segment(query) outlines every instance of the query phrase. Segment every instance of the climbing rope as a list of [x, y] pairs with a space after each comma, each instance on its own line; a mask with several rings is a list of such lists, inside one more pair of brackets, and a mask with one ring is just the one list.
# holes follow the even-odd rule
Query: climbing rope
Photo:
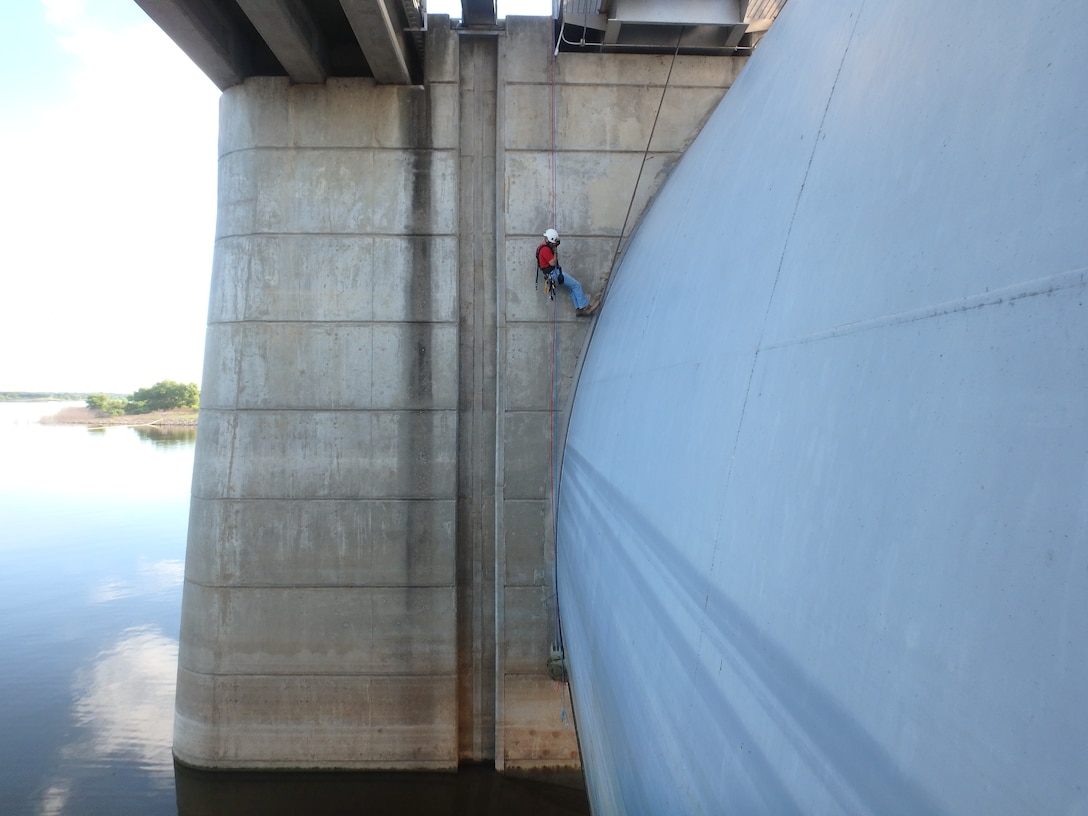
[[664, 98], [668, 89], [678, 53], [686, 26], [681, 26], [657, 107], [640, 166], [627, 207], [624, 221], [616, 243], [616, 247], [607, 273], [601, 285], [601, 293], [606, 290], [619, 256], [623, 239], [626, 233], [634, 202], [641, 180], [663, 105]]
[[[552, 341], [551, 372], [552, 388], [550, 409], [551, 421], [549, 434], [551, 483], [550, 487], [551, 543], [554, 567], [555, 622], [558, 652], [562, 655], [563, 670], [562, 679], [558, 684], [560, 688], [566, 683], [564, 646], [558, 588], [558, 553], [559, 431], [558, 301], [554, 296], [554, 288], [547, 291], [552, 301]], [[642, 158], [610, 265], [600, 288], [601, 294], [605, 292], [617, 262], [654, 137], [667, 91], [669, 87], [685, 28], [681, 26], [659, 99]], [[549, 62], [550, 128], [550, 183], [551, 223], [557, 230], [557, 95], [556, 63], [562, 33], [561, 29], [555, 35]], [[563, 720], [566, 715], [564, 698]]]
[[[553, 557], [553, 588], [556, 640], [553, 651], [558, 653], [560, 672], [556, 684], [560, 699], [560, 721], [566, 725], [567, 717], [565, 688], [568, 682], [558, 591], [558, 498], [559, 484], [558, 459], [559, 429], [558, 303], [554, 281], [548, 292], [552, 302], [552, 334], [550, 416], [550, 459], [549, 468], [551, 476], [550, 496], [551, 546]], [[556, 38], [549, 60], [550, 116], [551, 224], [557, 230], [557, 125], [556, 64], [559, 44]]]
[[557, 151], [557, 112], [556, 89], [556, 63], [558, 43], [551, 52], [549, 63], [550, 71], [550, 159], [551, 181], [551, 226], [558, 229], [556, 218], [556, 189], [557, 169], [556, 165]]
[[[553, 659], [559, 658], [559, 678], [556, 685], [561, 697], [561, 721], [566, 724], [566, 699], [565, 688], [569, 685], [558, 588], [558, 501], [559, 483], [558, 460], [559, 429], [558, 330], [558, 301], [552, 288], [549, 292], [552, 302], [552, 342], [551, 371], [552, 387], [550, 411], [552, 420], [550, 424], [550, 507], [553, 562], [553, 594], [555, 606], [555, 621], [557, 642], [553, 648]], [[672, 56], [641, 162], [609, 268], [600, 286], [600, 295], [605, 292], [618, 259], [651, 147], [684, 32], [682, 25]], [[550, 123], [551, 223], [557, 230], [557, 133], [556, 62], [562, 36], [561, 28], [553, 33], [554, 43], [549, 63]]]

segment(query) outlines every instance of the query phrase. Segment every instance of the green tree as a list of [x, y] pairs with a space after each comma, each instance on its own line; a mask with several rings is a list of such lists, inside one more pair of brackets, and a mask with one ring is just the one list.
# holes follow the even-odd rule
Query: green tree
[[126, 411], [126, 400], [113, 398], [104, 393], [89, 394], [86, 398], [86, 403], [89, 408], [112, 416], [116, 416], [120, 415]]
[[194, 383], [184, 384], [169, 380], [164, 380], [148, 388], [139, 389], [129, 397], [125, 412], [131, 414], [147, 413], [153, 411], [186, 408], [198, 409], [199, 405], [199, 387]]

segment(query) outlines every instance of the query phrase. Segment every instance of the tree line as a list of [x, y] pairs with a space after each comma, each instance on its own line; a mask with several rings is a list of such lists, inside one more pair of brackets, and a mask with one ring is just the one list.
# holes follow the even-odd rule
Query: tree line
[[198, 409], [200, 390], [195, 383], [183, 384], [168, 379], [146, 388], [142, 388], [125, 398], [116, 398], [104, 393], [89, 394], [85, 401], [89, 408], [113, 416], [124, 414], [141, 414], [157, 411], [180, 409]]
[[47, 400], [66, 401], [84, 400], [87, 396], [86, 392], [0, 392], [0, 402], [11, 401], [43, 401]]

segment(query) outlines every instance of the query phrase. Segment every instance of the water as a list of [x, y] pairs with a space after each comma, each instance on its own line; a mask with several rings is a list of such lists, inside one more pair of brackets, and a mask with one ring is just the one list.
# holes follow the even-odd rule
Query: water
[[37, 418], [69, 404], [0, 403], [0, 815], [5, 816], [240, 816], [244, 814], [514, 814], [534, 816], [589, 813], [584, 792], [574, 787], [502, 777], [489, 768], [468, 768], [457, 774], [331, 774], [205, 773], [174, 766], [171, 744], [183, 568], [195, 428], [106, 428], [37, 424]]
[[90, 432], [86, 427], [36, 425], [36, 416], [64, 407], [58, 404], [0, 403], [0, 706], [0, 814], [176, 814], [172, 757], [170, 749], [184, 551], [195, 431], [118, 428]]

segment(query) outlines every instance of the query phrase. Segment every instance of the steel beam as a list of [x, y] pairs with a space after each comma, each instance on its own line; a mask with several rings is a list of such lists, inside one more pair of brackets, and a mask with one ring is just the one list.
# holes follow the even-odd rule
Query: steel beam
[[497, 25], [496, 0], [462, 0], [462, 20], [465, 25]]
[[294, 82], [317, 84], [323, 83], [329, 74], [327, 44], [305, 7], [299, 0], [237, 0], [238, 4]]
[[341, 0], [342, 7], [377, 82], [388, 84], [412, 84], [412, 74], [404, 41], [395, 11], [386, 0]]
[[195, 0], [134, 0], [144, 11], [189, 57], [220, 89], [224, 90], [243, 81], [248, 72], [249, 55], [244, 36], [220, 5]]

